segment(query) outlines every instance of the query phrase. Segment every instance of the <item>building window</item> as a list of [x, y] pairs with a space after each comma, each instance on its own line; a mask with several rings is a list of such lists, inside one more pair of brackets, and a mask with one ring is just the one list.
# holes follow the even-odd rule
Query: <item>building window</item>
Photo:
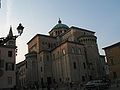
[[75, 51], [73, 47], [72, 48], [72, 53], [75, 53]]
[[43, 86], [43, 78], [41, 78], [41, 83]]
[[73, 63], [74, 69], [78, 68], [76, 66], [76, 62]]
[[8, 51], [8, 57], [12, 57], [12, 51]]
[[68, 78], [68, 82], [70, 80], [69, 76]]
[[14, 63], [6, 63], [6, 71], [13, 71], [14, 69]]
[[57, 36], [57, 31], [55, 32], [56, 34]]
[[59, 79], [60, 83], [62, 81], [60, 77]]
[[63, 54], [67, 53], [65, 51], [65, 49], [62, 50]]
[[82, 77], [82, 82], [84, 82], [85, 81], [85, 77], [83, 75]]
[[84, 62], [83, 65], [84, 69], [86, 69], [86, 64]]
[[81, 49], [79, 47], [78, 52], [80, 55], [81, 53]]
[[56, 83], [56, 81], [57, 80], [53, 79], [53, 82]]
[[12, 85], [12, 77], [8, 77], [8, 85]]
[[113, 78], [116, 79], [117, 77], [117, 73], [115, 72], [113, 72]]
[[92, 76], [90, 74], [89, 76], [89, 80], [92, 80]]
[[3, 68], [4, 66], [4, 60], [1, 60], [0, 58], [0, 68]]
[[42, 73], [43, 69], [41, 66], [41, 71]]
[[50, 84], [52, 83], [52, 81], [51, 77], [47, 77], [47, 83]]

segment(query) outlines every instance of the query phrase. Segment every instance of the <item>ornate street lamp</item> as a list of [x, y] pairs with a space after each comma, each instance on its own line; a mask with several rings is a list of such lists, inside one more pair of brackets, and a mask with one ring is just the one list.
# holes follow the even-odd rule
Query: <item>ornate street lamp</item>
[[10, 27], [10, 31], [8, 36], [6, 37], [4, 37], [0, 38], [0, 45], [5, 45], [8, 41], [12, 39], [16, 40], [16, 39], [19, 35], [20, 37], [23, 32], [24, 27], [23, 27], [21, 23], [20, 23], [18, 27], [17, 26], [18, 35], [16, 35], [14, 36], [12, 32], [12, 27]]
[[20, 37], [23, 32], [24, 27], [23, 27], [21, 23], [20, 23], [18, 27], [17, 26], [18, 34], [20, 35]]

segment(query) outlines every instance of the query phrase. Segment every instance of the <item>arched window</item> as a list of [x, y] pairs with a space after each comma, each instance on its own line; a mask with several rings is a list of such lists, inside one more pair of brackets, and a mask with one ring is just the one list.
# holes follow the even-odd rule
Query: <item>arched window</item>
[[77, 68], [76, 63], [77, 62], [73, 62], [73, 66], [75, 70]]
[[75, 50], [72, 46], [71, 51], [73, 53], [75, 53]]
[[81, 49], [79, 47], [78, 52], [78, 54], [81, 54]]
[[66, 53], [64, 48], [62, 51], [63, 55], [64, 54]]

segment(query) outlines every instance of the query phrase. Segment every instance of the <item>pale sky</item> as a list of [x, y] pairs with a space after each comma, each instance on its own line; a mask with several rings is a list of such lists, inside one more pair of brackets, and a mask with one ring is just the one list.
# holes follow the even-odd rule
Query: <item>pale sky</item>
[[10, 25], [12, 25], [14, 34], [17, 34], [16, 28], [20, 22], [21, 23], [22, 23], [25, 28], [23, 33], [22, 36], [17, 39], [18, 53], [16, 62], [24, 61], [25, 57], [24, 55], [28, 53], [27, 47], [27, 43], [31, 38], [37, 34], [48, 34], [49, 31], [56, 25], [59, 18], [61, 18], [62, 22], [63, 23], [69, 26], [69, 27], [74, 26], [87, 29], [96, 32], [96, 34], [98, 41], [99, 50], [101, 54], [105, 54], [102, 48], [110, 45], [120, 41], [120, 15], [120, 0], [1, 0], [2, 2], [2, 6], [0, 10], [0, 37], [4, 37], [8, 35]]

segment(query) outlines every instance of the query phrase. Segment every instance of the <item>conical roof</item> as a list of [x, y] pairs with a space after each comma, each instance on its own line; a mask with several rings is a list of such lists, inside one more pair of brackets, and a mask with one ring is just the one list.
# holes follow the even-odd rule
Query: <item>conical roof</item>
[[9, 32], [8, 37], [12, 37], [13, 36], [12, 27], [11, 25], [10, 28]]

